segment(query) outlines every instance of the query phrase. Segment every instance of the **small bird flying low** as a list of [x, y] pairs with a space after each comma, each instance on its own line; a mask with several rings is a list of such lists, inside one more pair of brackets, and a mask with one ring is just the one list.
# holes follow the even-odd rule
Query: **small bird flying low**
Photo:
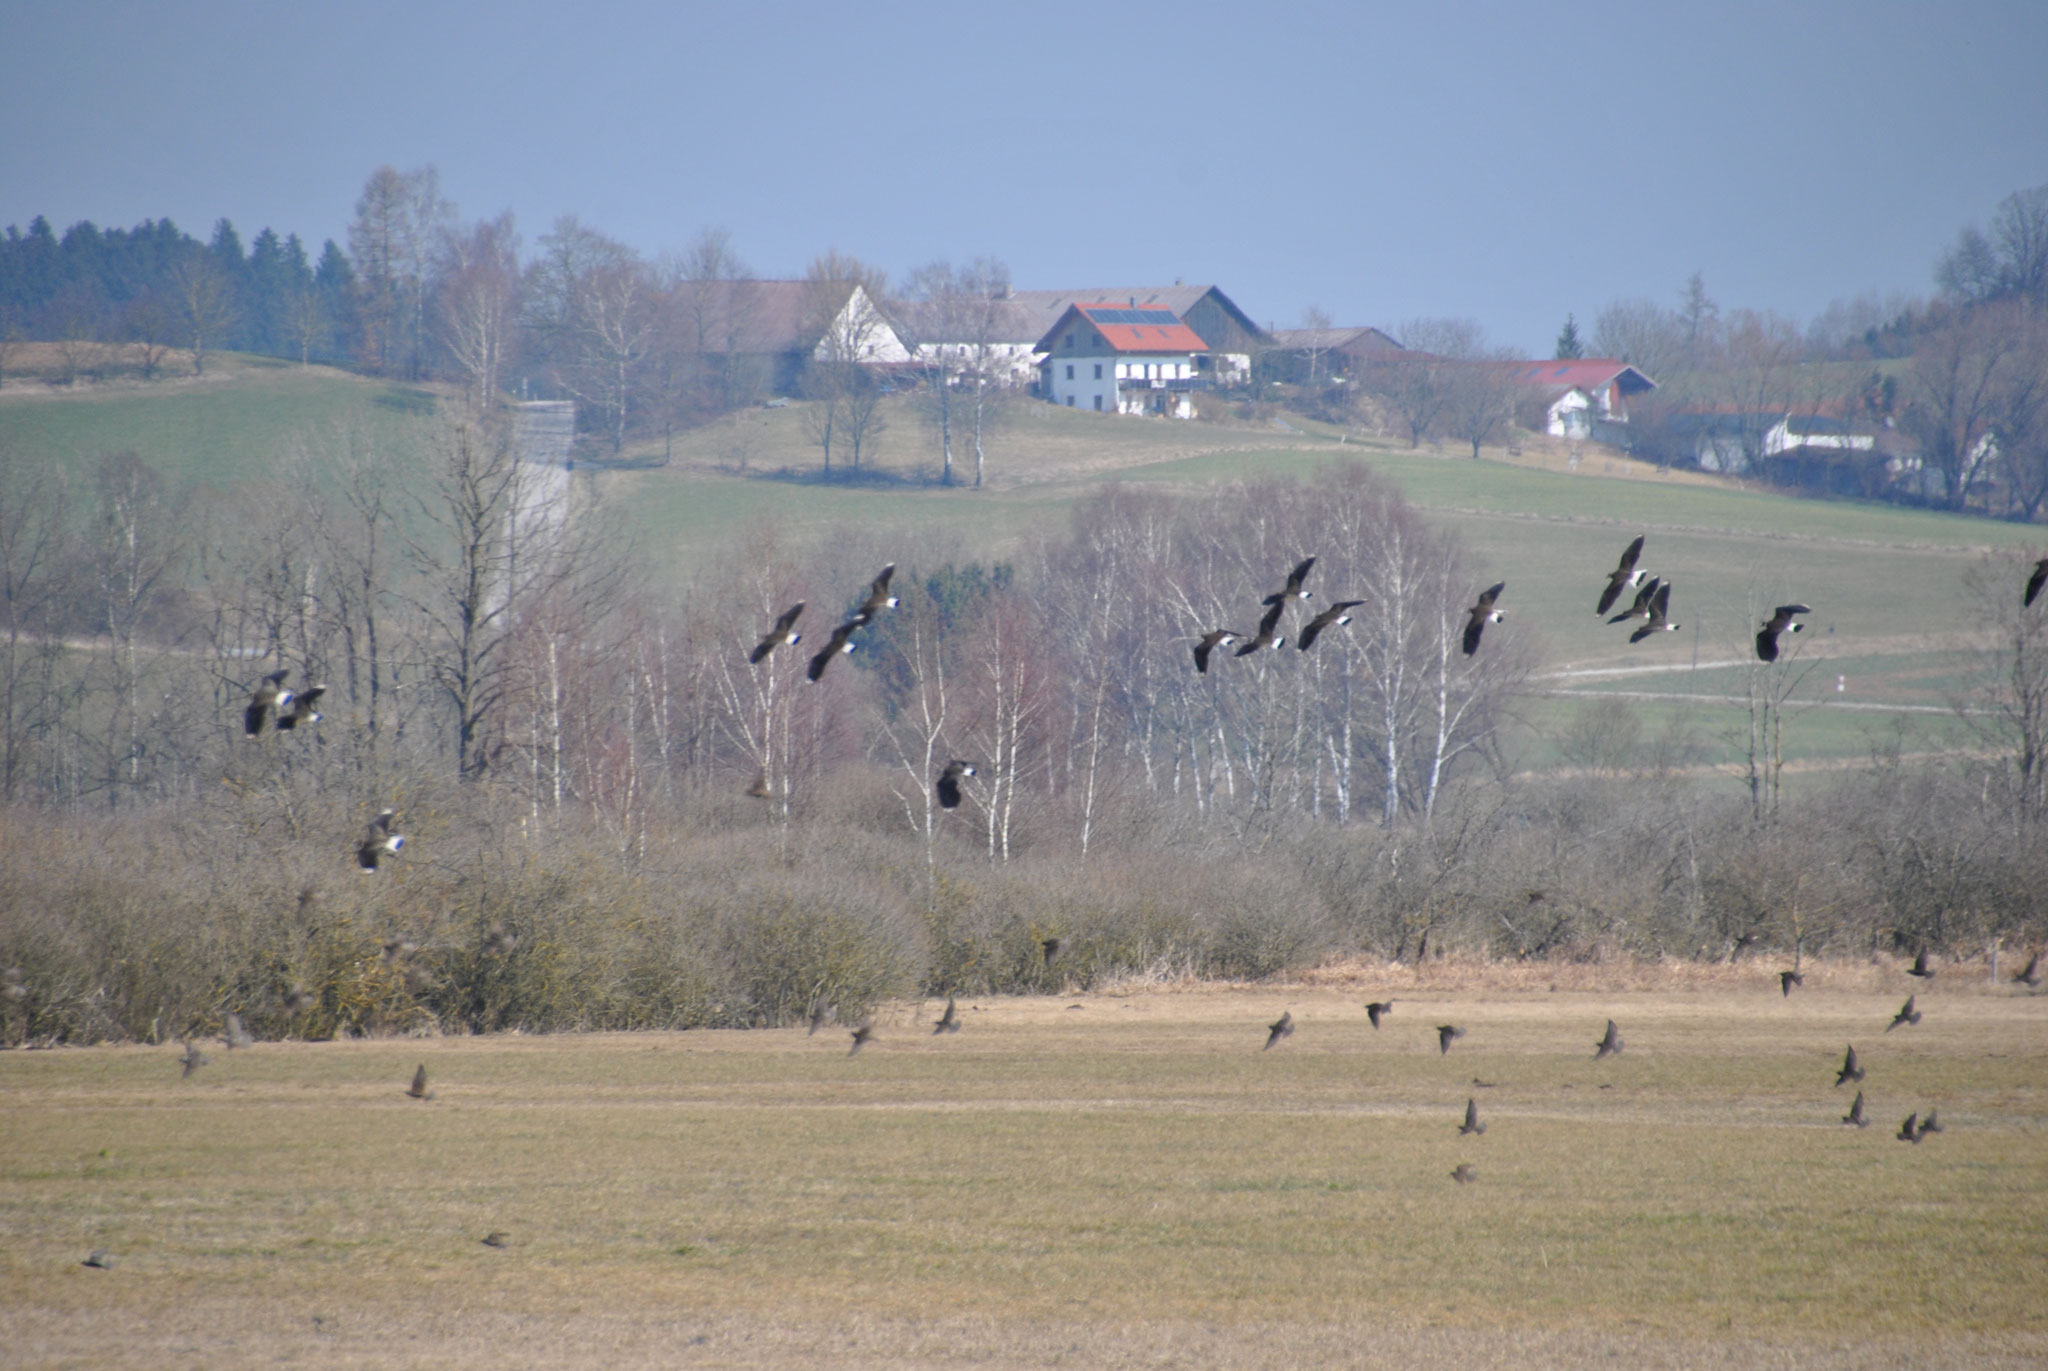
[[1478, 1180], [1478, 1173], [1470, 1164], [1460, 1163], [1450, 1174], [1451, 1178], [1462, 1186]]
[[1479, 1119], [1475, 1099], [1469, 1098], [1463, 1121], [1458, 1131], [1460, 1135], [1473, 1135], [1484, 1134], [1488, 1126]]
[[1224, 629], [1211, 631], [1202, 635], [1193, 650], [1193, 657], [1199, 673], [1206, 674], [1211, 653], [1218, 647], [1228, 647], [1247, 636], [1237, 631]]
[[857, 1055], [863, 1047], [874, 1038], [872, 1024], [862, 1024], [851, 1031], [852, 1044], [848, 1056]]
[[1349, 611], [1362, 605], [1364, 601], [1339, 601], [1315, 616], [1303, 627], [1296, 644], [1299, 650], [1307, 651], [1326, 627], [1348, 625], [1352, 617]]
[[1260, 603], [1270, 606], [1280, 605], [1289, 600], [1305, 600], [1311, 596], [1302, 586], [1316, 560], [1315, 556], [1310, 556], [1299, 563], [1288, 575], [1283, 590], [1264, 597]]
[[936, 1023], [933, 1031], [934, 1035], [959, 1032], [961, 1026], [954, 997], [949, 996], [944, 1013]]
[[285, 708], [292, 700], [292, 692], [283, 687], [283, 682], [290, 673], [288, 668], [281, 668], [263, 676], [252, 693], [244, 714], [245, 733], [252, 737], [260, 734], [266, 714]]
[[1835, 1081], [1836, 1086], [1852, 1080], [1860, 1083], [1865, 1077], [1865, 1070], [1861, 1068], [1853, 1045], [1848, 1045], [1844, 1060]]
[[1759, 659], [1766, 662], [1776, 661], [1779, 654], [1778, 637], [1784, 632], [1797, 633], [1803, 631], [1803, 625], [1794, 621], [1794, 616], [1812, 613], [1810, 607], [1803, 604], [1778, 605], [1770, 618], [1763, 622], [1755, 638], [1755, 645]]
[[383, 857], [400, 851], [406, 840], [403, 835], [391, 831], [396, 811], [387, 807], [366, 825], [357, 849], [358, 869], [367, 874], [376, 872]]
[[1370, 1023], [1375, 1030], [1380, 1029], [1382, 1017], [1391, 1013], [1394, 1003], [1390, 1000], [1383, 1002], [1371, 1002], [1365, 1006]]
[[806, 672], [807, 680], [813, 683], [817, 682], [831, 662], [839, 655], [855, 651], [858, 647], [851, 640], [854, 633], [869, 623], [875, 612], [864, 609], [835, 627], [830, 634], [826, 646], [810, 659]]
[[1670, 621], [1668, 617], [1669, 601], [1672, 587], [1670, 582], [1663, 582], [1656, 590], [1649, 603], [1647, 624], [1633, 632], [1629, 640], [1632, 644], [1640, 642], [1658, 632], [1676, 631], [1683, 625]]
[[1791, 970], [1782, 970], [1778, 973], [1781, 983], [1781, 996], [1788, 998], [1791, 990], [1795, 985], [1803, 986], [1803, 975], [1799, 972]]
[[1869, 1122], [1864, 1113], [1864, 1094], [1859, 1090], [1853, 1101], [1849, 1112], [1842, 1117], [1841, 1123], [1861, 1129], [1867, 1127]]
[[1473, 655], [1478, 647], [1485, 624], [1504, 622], [1504, 612], [1496, 609], [1494, 605], [1506, 586], [1504, 581], [1492, 586], [1481, 594], [1474, 605], [1468, 611], [1469, 619], [1463, 634], [1462, 646], [1465, 656]]
[[885, 608], [897, 608], [900, 602], [899, 598], [890, 593], [889, 587], [896, 565], [892, 563], [885, 566], [870, 585], [869, 592], [857, 613], [870, 617]]
[[1462, 1027], [1446, 1024], [1438, 1025], [1436, 1030], [1439, 1038], [1440, 1054], [1447, 1054], [1450, 1046], [1453, 1041], [1464, 1036], [1467, 1030]]
[[1622, 1052], [1624, 1045], [1615, 1022], [1610, 1018], [1606, 1024], [1604, 1037], [1596, 1044], [1596, 1060]]
[[1278, 1041], [1292, 1035], [1294, 1027], [1290, 1011], [1283, 1011], [1283, 1015], [1269, 1026], [1269, 1035], [1261, 1051], [1269, 1049]]
[[1277, 649], [1285, 645], [1285, 637], [1278, 630], [1279, 621], [1285, 610], [1285, 598], [1274, 598], [1269, 609], [1261, 618], [1257, 635], [1236, 649], [1233, 655], [1241, 657], [1269, 648]]
[[959, 783], [961, 777], [977, 775], [974, 765], [962, 760], [955, 759], [948, 762], [936, 782], [936, 796], [941, 807], [949, 810], [957, 808], [961, 802], [962, 794]]
[[1649, 615], [1649, 605], [1658, 588], [1663, 584], [1661, 578], [1651, 577], [1641, 584], [1630, 607], [1608, 618], [1608, 624], [1618, 624], [1637, 619], [1647, 619]]
[[1040, 941], [1044, 964], [1049, 967], [1061, 953], [1064, 945], [1062, 939], [1058, 937], [1050, 937]]
[[1897, 1140], [1915, 1143], [1919, 1143], [1920, 1135], [1918, 1128], [1918, 1117], [1917, 1112], [1908, 1115], [1895, 1136]]
[[805, 602], [798, 602], [778, 616], [770, 631], [762, 637], [749, 656], [750, 664], [758, 664], [778, 646], [794, 645], [800, 641], [803, 635], [792, 627], [805, 609]]
[[2044, 587], [2048, 585], [2048, 558], [2042, 558], [2035, 564], [2026, 584], [2023, 596], [2023, 608], [2030, 607], [2040, 595]]
[[314, 685], [291, 695], [288, 702], [277, 709], [275, 717], [275, 726], [278, 731], [292, 731], [301, 723], [310, 725], [318, 723], [323, 716], [314, 709], [315, 702], [326, 692], [326, 685]]
[[408, 1088], [404, 1093], [410, 1098], [424, 1101], [433, 1097], [427, 1086], [427, 1074], [423, 1063], [419, 1064]]
[[2037, 951], [2030, 958], [2024, 969], [2012, 977], [2015, 983], [2027, 985], [2030, 989], [2036, 988], [2042, 983], [2043, 977], [2041, 969], [2041, 954]]
[[1603, 589], [1596, 606], [1596, 614], [1605, 615], [1613, 606], [1623, 592], [1640, 584], [1645, 573], [1637, 569], [1637, 563], [1645, 544], [1645, 535], [1638, 535], [1624, 551], [1615, 570], [1609, 573], [1608, 585]]
[[1910, 996], [1887, 1027], [1885, 1033], [1902, 1024], [1915, 1025], [1921, 1021], [1922, 1015], [1915, 1007], [1916, 996]]
[[1928, 953], [1922, 949], [1917, 952], [1913, 965], [1908, 969], [1906, 974], [1923, 979], [1931, 980], [1936, 976], [1937, 972], [1928, 966]]
[[199, 1051], [197, 1044], [187, 1041], [185, 1045], [185, 1053], [178, 1059], [182, 1066], [181, 1079], [189, 1078], [196, 1070], [208, 1064], [209, 1059]]

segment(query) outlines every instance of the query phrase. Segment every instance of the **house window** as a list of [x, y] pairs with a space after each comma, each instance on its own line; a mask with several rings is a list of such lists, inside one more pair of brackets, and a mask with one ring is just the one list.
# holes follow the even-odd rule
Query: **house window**
[[1094, 409], [1099, 412], [1103, 409], [1103, 397], [1099, 392], [1093, 396], [1094, 402]]
[[1101, 362], [1094, 364], [1094, 379], [1103, 379], [1103, 368]]
[[1067, 364], [1065, 369], [1066, 371], [1066, 379], [1070, 380], [1074, 379], [1074, 366], [1071, 364]]

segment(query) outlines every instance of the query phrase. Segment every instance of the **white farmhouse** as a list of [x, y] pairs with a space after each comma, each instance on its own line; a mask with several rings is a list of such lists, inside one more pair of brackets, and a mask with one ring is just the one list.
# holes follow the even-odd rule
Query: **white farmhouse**
[[1656, 383], [1636, 368], [1616, 359], [1592, 359], [1524, 361], [1505, 364], [1513, 381], [1549, 394], [1544, 417], [1545, 430], [1554, 437], [1607, 439], [1616, 426], [1628, 423], [1627, 398], [1656, 389]]
[[1046, 359], [1040, 364], [1041, 394], [1053, 403], [1097, 411], [1193, 418], [1192, 391], [1208, 384], [1197, 379], [1198, 360], [1209, 352], [1203, 340], [1165, 306], [1132, 306], [1106, 303], [1073, 303], [1035, 346]]

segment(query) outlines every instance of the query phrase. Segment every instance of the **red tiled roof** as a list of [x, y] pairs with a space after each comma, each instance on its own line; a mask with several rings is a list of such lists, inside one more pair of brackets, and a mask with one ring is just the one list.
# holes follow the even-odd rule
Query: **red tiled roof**
[[1041, 341], [1038, 350], [1050, 352], [1053, 338], [1065, 325], [1068, 315], [1077, 314], [1086, 320], [1114, 351], [1132, 353], [1186, 353], [1207, 351], [1207, 344], [1168, 308], [1157, 306], [1140, 306], [1134, 309], [1127, 303], [1093, 302], [1073, 304]]
[[1655, 388], [1655, 382], [1628, 363], [1609, 358], [1571, 360], [1521, 361], [1503, 363], [1512, 379], [1522, 383], [1564, 390], [1574, 388], [1595, 391], [1620, 377], [1623, 393], [1634, 393]]

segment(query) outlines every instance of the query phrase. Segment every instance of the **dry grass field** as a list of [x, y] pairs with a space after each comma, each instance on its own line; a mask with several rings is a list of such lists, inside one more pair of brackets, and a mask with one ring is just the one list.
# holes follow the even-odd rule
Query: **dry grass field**
[[[963, 1002], [963, 1032], [933, 1037], [937, 1004], [894, 1006], [857, 1057], [844, 1030], [374, 1041], [208, 1048], [211, 1064], [184, 1080], [172, 1046], [0, 1053], [0, 1343], [9, 1367], [995, 1366], [2040, 1366], [2048, 1357], [2048, 1002], [1957, 966], [1920, 991], [1921, 1025], [1883, 1031], [1913, 984], [1893, 968], [1810, 966], [1806, 988], [1781, 999], [1772, 969], [1334, 967], [1285, 986], [1132, 986], [1119, 993]], [[1863, 1053], [1871, 1128], [1840, 1125], [1854, 1088], [1831, 1084], [1847, 1042]], [[1915, 1146], [1893, 1138], [1902, 1116], [1935, 1106], [1947, 1128]], [[1627, 1051], [1597, 1064], [1591, 1050], [1608, 1016], [1619, 1021]], [[1298, 1031], [1264, 1052], [1265, 1026], [1285, 1008]], [[1468, 1096], [1490, 1127], [1480, 1138], [1456, 1133]], [[1376, 1033], [1361, 1005], [1391, 995], [1396, 1009]], [[1469, 1029], [1446, 1056], [1432, 1028], [1446, 1021]], [[424, 1062], [434, 1098], [402, 1093]], [[94, 1248], [113, 1254], [111, 1270], [80, 1265]]]

